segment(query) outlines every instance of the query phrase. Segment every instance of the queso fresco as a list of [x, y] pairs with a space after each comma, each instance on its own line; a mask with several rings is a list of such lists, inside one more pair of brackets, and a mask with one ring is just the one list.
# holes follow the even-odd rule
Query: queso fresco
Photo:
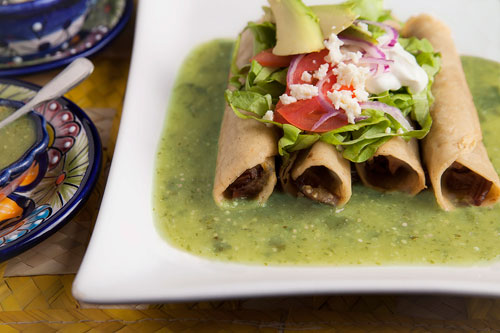
[[[36, 126], [34, 121], [31, 117], [23, 116], [0, 130], [0, 170], [3, 169], [21, 158], [26, 151], [36, 142]], [[13, 108], [0, 105], [0, 120], [4, 119], [15, 111]]]
[[[271, 196], [265, 207], [256, 208], [251, 202], [238, 201], [234, 208], [220, 209], [214, 202], [211, 195], [216, 158], [218, 135], [225, 102], [223, 94], [226, 87], [233, 42], [218, 40], [199, 46], [186, 60], [178, 75], [169, 107], [167, 121], [158, 150], [155, 173], [154, 210], [157, 229], [170, 244], [198, 256], [220, 260], [259, 264], [341, 265], [434, 264], [447, 264], [458, 265], [485, 262], [496, 259], [500, 252], [500, 206], [459, 208], [446, 213], [437, 205], [432, 191], [426, 190], [413, 197], [401, 193], [383, 194], [357, 183], [353, 184], [352, 198], [344, 210], [277, 192]], [[500, 64], [482, 59], [462, 56], [462, 62], [480, 119], [486, 148], [495, 168], [500, 171], [500, 150], [497, 146], [500, 139]]]

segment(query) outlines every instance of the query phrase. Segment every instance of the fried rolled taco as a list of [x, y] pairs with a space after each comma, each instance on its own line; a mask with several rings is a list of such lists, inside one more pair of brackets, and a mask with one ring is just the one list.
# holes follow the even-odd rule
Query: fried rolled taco
[[442, 56], [442, 67], [435, 80], [432, 90], [435, 97], [435, 101], [431, 109], [433, 124], [429, 133], [422, 143], [423, 158], [432, 184], [437, 202], [443, 209], [450, 210], [459, 205], [468, 205], [483, 206], [490, 205], [498, 201], [500, 197], [500, 182], [497, 174], [489, 159], [482, 140], [482, 135], [477, 114], [470, 91], [466, 82], [459, 55], [453, 42], [450, 30], [445, 24], [428, 15], [420, 15], [409, 20], [402, 31], [404, 35], [427, 39]]
[[405, 192], [411, 195], [415, 195], [425, 188], [425, 175], [421, 164], [417, 140], [413, 138], [408, 142], [398, 136], [390, 140], [379, 148], [372, 158], [362, 163], [355, 164], [359, 176], [362, 182], [366, 185], [377, 190], [390, 192], [395, 191]]
[[347, 203], [351, 196], [351, 175], [350, 162], [342, 157], [342, 154], [336, 150], [336, 148], [326, 143], [318, 141], [309, 149], [301, 151], [293, 155], [290, 162], [285, 164], [280, 171], [281, 180], [282, 186], [285, 191], [294, 195], [302, 195], [313, 200], [326, 204], [337, 206], [342, 206]]
[[[275, 155], [277, 155], [277, 135], [274, 129], [269, 127], [262, 123], [242, 119], [237, 116], [230, 107], [226, 105], [220, 132], [213, 193], [214, 200], [220, 206], [226, 201], [241, 198], [256, 199], [260, 204], [265, 203], [273, 191], [277, 181], [275, 169]], [[253, 53], [253, 37], [250, 31], [246, 30], [241, 36], [239, 48], [237, 55], [236, 64], [242, 67], [248, 63]]]

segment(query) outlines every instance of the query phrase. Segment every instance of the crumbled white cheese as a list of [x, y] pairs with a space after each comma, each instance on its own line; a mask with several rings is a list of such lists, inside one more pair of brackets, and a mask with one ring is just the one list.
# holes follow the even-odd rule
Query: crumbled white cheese
[[351, 86], [357, 89], [364, 90], [366, 80], [370, 72], [368, 68], [363, 67], [359, 67], [353, 64], [339, 63], [336, 68], [333, 69], [333, 73], [337, 76], [337, 83], [350, 87]]
[[353, 52], [347, 51], [342, 50], [343, 54], [343, 61], [351, 61], [355, 64], [358, 64], [363, 55], [360, 51]]
[[385, 129], [385, 133], [388, 134], [392, 133], [391, 132], [391, 128], [389, 127], [388, 127]]
[[310, 99], [313, 97], [318, 96], [319, 92], [319, 91], [318, 87], [313, 85], [307, 84], [294, 84], [290, 85], [290, 92], [292, 96], [298, 100], [301, 100]]
[[326, 64], [322, 64], [314, 74], [313, 77], [319, 80], [321, 80], [326, 77], [329, 68], [329, 64], [325, 63]]
[[343, 57], [343, 55], [340, 50], [340, 47], [345, 43], [339, 39], [335, 33], [332, 33], [329, 38], [328, 40], [324, 41], [324, 43], [325, 47], [329, 50], [329, 54], [325, 57], [325, 61], [335, 64], [341, 62]]
[[354, 92], [358, 101], [360, 102], [364, 102], [368, 101], [369, 94], [366, 90], [362, 89], [355, 89]]
[[273, 121], [274, 117], [274, 112], [272, 110], [268, 110], [264, 115], [262, 118], [262, 119], [266, 120]]
[[288, 94], [284, 94], [279, 97], [282, 104], [286, 105], [297, 102], [297, 99], [295, 97], [287, 95]]
[[309, 82], [309, 84], [312, 80], [312, 76], [309, 72], [305, 71], [304, 71], [301, 76], [301, 80], [305, 82]]
[[332, 89], [332, 91], [335, 90], [340, 90], [342, 88], [342, 84], [338, 83], [335, 83], [332, 87], [331, 91]]
[[[273, 121], [274, 117], [274, 112], [272, 110], [268, 110], [264, 115], [262, 118], [262, 119], [266, 120]], [[266, 123], [264, 124], [268, 127], [272, 127], [274, 125], [271, 123]]]
[[397, 130], [397, 134], [403, 134], [404, 132], [402, 128], [400, 128]]
[[327, 92], [327, 96], [332, 102], [336, 109], [343, 109], [346, 113], [349, 123], [355, 123], [354, 119], [361, 114], [361, 108], [356, 98], [352, 96], [352, 92], [349, 90], [339, 90], [331, 92]]

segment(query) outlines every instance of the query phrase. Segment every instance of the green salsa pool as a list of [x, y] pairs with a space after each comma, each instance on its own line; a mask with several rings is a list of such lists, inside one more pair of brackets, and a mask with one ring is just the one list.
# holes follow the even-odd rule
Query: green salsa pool
[[[154, 209], [157, 229], [170, 244], [196, 255], [214, 259], [261, 264], [377, 265], [388, 264], [469, 264], [489, 261], [500, 255], [500, 205], [490, 208], [463, 208], [444, 213], [437, 205], [432, 191], [425, 191], [413, 197], [398, 193], [382, 194], [358, 184], [354, 184], [352, 198], [343, 210], [274, 192], [265, 208], [257, 208], [252, 204], [241, 202], [234, 209], [222, 210], [216, 206], [211, 195], [215, 167], [219, 129], [224, 106], [223, 92], [226, 88], [232, 43], [227, 41], [214, 41], [198, 47], [186, 60], [179, 74], [172, 96], [167, 123], [159, 146], [155, 172]], [[485, 143], [495, 167], [500, 170], [500, 149], [497, 144], [500, 139], [500, 64], [472, 57], [463, 57], [463, 63], [482, 122]]]
[[[23, 116], [0, 130], [0, 170], [8, 166], [16, 161], [23, 156], [23, 154], [36, 142], [36, 126], [34, 121], [31, 117]], [[0, 105], [0, 121], [4, 119], [15, 111], [13, 108]]]

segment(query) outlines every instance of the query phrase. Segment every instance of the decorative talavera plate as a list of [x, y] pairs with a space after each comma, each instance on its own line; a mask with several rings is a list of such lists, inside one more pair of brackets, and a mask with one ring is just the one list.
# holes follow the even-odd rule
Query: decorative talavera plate
[[[33, 171], [21, 184], [16, 191], [0, 202], [0, 261], [3, 261], [35, 245], [56, 231], [70, 219], [79, 209], [87, 199], [97, 180], [101, 164], [101, 143], [96, 129], [92, 122], [80, 108], [70, 101], [64, 98], [60, 98], [41, 105], [35, 111], [45, 117], [49, 134], [49, 143], [46, 153], [38, 157]], [[27, 101], [34, 96], [39, 87], [28, 83], [10, 79], [0, 79], [0, 98], [23, 101]]]
[[[62, 66], [79, 57], [87, 57], [99, 51], [118, 35], [130, 18], [133, 7], [133, 0], [97, 0], [95, 4], [87, 15], [80, 31], [68, 41], [56, 48], [51, 49], [49, 53], [45, 51], [27, 55], [14, 55], [7, 57], [0, 57], [0, 77], [12, 76], [29, 74]], [[0, 42], [0, 48], [9, 48], [9, 45], [2, 45]], [[62, 28], [61, 34], [68, 34]]]

